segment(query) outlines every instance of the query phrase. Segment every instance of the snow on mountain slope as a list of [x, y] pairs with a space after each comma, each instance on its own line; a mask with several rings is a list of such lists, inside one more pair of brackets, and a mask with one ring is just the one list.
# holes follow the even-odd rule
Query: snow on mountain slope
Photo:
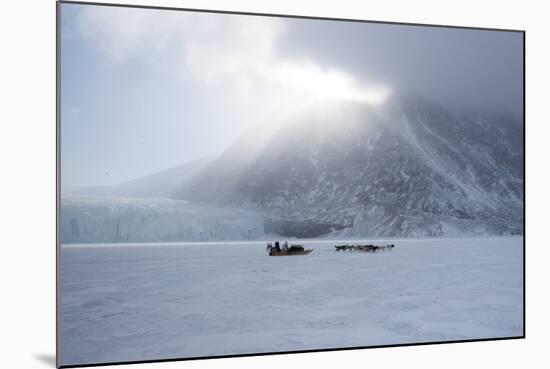
[[247, 131], [217, 158], [213, 160], [194, 177], [185, 182], [180, 182], [179, 188], [174, 193], [174, 198], [185, 199], [216, 203], [220, 203], [224, 197], [229, 196], [253, 161], [265, 147], [270, 138], [272, 133], [263, 125], [259, 125]]
[[156, 242], [259, 239], [264, 235], [264, 216], [256, 211], [222, 208], [180, 200], [92, 197], [71, 196], [62, 198], [61, 218], [62, 224], [62, 243], [105, 243], [128, 242]]
[[[521, 234], [523, 230], [523, 137], [522, 126], [508, 118], [490, 119], [481, 116], [463, 117], [453, 114], [440, 105], [421, 98], [400, 96], [379, 107], [349, 102], [328, 103], [307, 112], [279, 128], [260, 150], [256, 150], [246, 162], [236, 161], [227, 152], [196, 176], [179, 195], [189, 199], [196, 198], [220, 205], [255, 209], [284, 220], [269, 223], [280, 235], [312, 237], [326, 235], [352, 237], [388, 236], [392, 237], [495, 234]], [[225, 167], [238, 164], [239, 169], [222, 191], [208, 185]], [[224, 187], [224, 181], [216, 181], [218, 187]]]

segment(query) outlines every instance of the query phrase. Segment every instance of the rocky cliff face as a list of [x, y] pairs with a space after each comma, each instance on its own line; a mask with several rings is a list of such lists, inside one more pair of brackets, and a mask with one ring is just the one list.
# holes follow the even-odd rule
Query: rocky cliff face
[[268, 135], [250, 131], [176, 193], [174, 197], [210, 202], [217, 205], [259, 210], [273, 219], [266, 221], [267, 231], [289, 236], [310, 237], [325, 235], [349, 237], [382, 236], [392, 237], [497, 234], [523, 234], [523, 125], [507, 117], [459, 116], [432, 102], [416, 97], [395, 97], [381, 107], [349, 102], [333, 102], [309, 110], [280, 126]]

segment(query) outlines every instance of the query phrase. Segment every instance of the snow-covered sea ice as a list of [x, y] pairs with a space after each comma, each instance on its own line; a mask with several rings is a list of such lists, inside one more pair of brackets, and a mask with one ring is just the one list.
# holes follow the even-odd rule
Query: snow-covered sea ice
[[159, 359], [422, 342], [519, 336], [523, 335], [523, 237], [518, 237], [466, 239], [413, 239], [381, 240], [377, 243], [393, 243], [397, 246], [391, 251], [375, 253], [335, 253], [333, 246], [344, 241], [305, 241], [304, 245], [315, 250], [309, 256], [268, 257], [263, 242], [96, 245], [62, 245], [61, 250], [61, 364], [66, 365], [84, 363]]

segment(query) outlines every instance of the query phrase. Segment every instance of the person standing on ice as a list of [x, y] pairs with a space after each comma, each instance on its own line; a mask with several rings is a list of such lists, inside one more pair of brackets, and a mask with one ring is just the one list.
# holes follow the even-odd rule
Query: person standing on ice
[[285, 252], [288, 251], [288, 243], [285, 239], [283, 246], [283, 249]]

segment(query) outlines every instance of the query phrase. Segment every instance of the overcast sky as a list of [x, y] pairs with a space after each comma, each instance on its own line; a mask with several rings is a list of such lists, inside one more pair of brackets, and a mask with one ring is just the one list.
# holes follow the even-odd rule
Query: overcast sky
[[521, 33], [310, 20], [106, 7], [63, 3], [61, 22], [61, 117], [62, 182], [64, 187], [114, 184], [203, 157], [219, 154], [247, 129], [255, 125], [276, 121], [300, 102], [328, 99], [353, 99], [375, 104], [397, 91], [412, 91], [435, 100], [454, 110], [471, 111], [483, 110], [514, 114], [521, 118], [523, 95], [523, 42]]

